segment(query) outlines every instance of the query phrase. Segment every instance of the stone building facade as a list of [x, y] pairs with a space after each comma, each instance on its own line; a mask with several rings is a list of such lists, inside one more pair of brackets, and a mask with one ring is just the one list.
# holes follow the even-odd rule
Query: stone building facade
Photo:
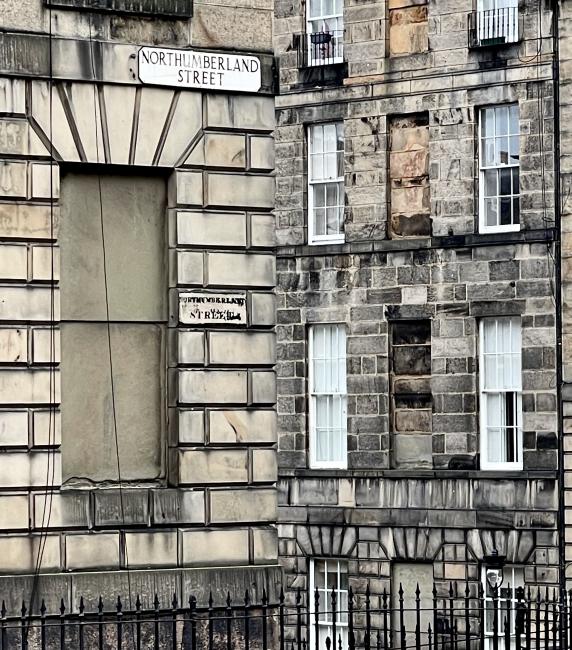
[[[95, 607], [100, 594], [107, 600], [139, 594], [144, 607], [150, 607], [155, 593], [167, 604], [175, 592], [183, 603], [194, 593], [203, 600], [214, 585], [218, 595], [272, 587], [278, 580], [276, 525], [275, 297], [273, 141], [274, 117], [271, 3], [164, 1], [19, 0], [2, 4], [0, 64], [0, 592], [10, 613], [33, 595], [55, 612], [62, 597], [70, 610], [83, 595], [87, 608]], [[148, 55], [161, 63], [189, 48], [206, 56], [202, 88], [142, 83], [141, 52], [144, 45], [159, 49]], [[226, 66], [233, 55], [241, 72], [259, 73], [249, 95], [211, 75], [213, 66]]]
[[[324, 2], [276, 1], [274, 42], [280, 65], [280, 92], [276, 100], [277, 339], [279, 486], [279, 553], [291, 599], [326, 584], [362, 595], [369, 584], [375, 608], [384, 589], [395, 595], [400, 582], [412, 596], [417, 582], [446, 595], [452, 581], [463, 594], [466, 583], [475, 594], [488, 564], [500, 555], [511, 586], [559, 586], [558, 361], [557, 333], [558, 239], [555, 205], [554, 70], [557, 3], [408, 0]], [[568, 55], [567, 31], [562, 29], [561, 59]]]

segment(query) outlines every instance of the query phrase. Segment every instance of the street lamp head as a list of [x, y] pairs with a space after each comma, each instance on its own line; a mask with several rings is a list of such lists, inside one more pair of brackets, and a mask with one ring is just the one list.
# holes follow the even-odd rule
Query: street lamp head
[[503, 568], [505, 561], [505, 556], [500, 556], [496, 548], [492, 550], [490, 555], [484, 557], [486, 564], [486, 580], [492, 590], [495, 591], [499, 589], [503, 582], [504, 577]]

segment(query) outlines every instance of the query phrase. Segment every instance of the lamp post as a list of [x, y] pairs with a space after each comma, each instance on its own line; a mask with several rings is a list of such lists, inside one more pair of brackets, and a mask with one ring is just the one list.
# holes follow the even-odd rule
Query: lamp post
[[498, 551], [495, 547], [489, 556], [485, 556], [486, 570], [485, 576], [492, 593], [493, 615], [493, 650], [498, 650], [498, 615], [499, 611], [498, 606], [498, 601], [499, 591], [504, 579], [504, 573], [503, 568], [506, 557], [499, 555]]

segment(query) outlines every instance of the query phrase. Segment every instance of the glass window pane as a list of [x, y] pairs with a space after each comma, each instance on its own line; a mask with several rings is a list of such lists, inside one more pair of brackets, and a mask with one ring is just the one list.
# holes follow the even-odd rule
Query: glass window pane
[[500, 106], [495, 108], [496, 127], [495, 131], [497, 136], [501, 135], [502, 136], [508, 135], [508, 130], [509, 110], [507, 106]]
[[482, 137], [490, 137], [494, 136], [494, 108], [486, 108], [481, 111]]
[[325, 207], [326, 203], [326, 188], [325, 184], [314, 184], [313, 187], [313, 203], [315, 207]]
[[497, 204], [498, 202], [496, 198], [491, 199], [485, 199], [484, 203], [485, 215], [485, 222], [487, 226], [494, 226], [498, 225], [498, 209]]
[[482, 149], [483, 161], [483, 166], [491, 166], [496, 163], [495, 154], [495, 142], [494, 138], [488, 138], [483, 141]]
[[519, 164], [519, 136], [511, 136], [509, 139], [509, 164]]
[[512, 190], [512, 169], [499, 169], [499, 177], [500, 181], [499, 186], [499, 195], [510, 195]]
[[519, 195], [519, 170], [518, 168], [514, 168], [511, 170], [512, 174], [512, 193], [515, 195]]
[[498, 193], [497, 189], [497, 185], [498, 171], [493, 169], [494, 170], [488, 170], [484, 172], [484, 197], [496, 197]]
[[313, 212], [314, 220], [313, 227], [315, 236], [321, 236], [326, 234], [326, 212], [325, 208], [315, 208]]
[[512, 200], [509, 198], [500, 198], [500, 225], [512, 225], [512, 217], [511, 208]]
[[513, 202], [513, 222], [514, 224], [518, 224], [520, 223], [519, 212], [519, 198], [514, 198], [512, 204]]
[[506, 137], [495, 138], [495, 151], [496, 163], [500, 165], [506, 165], [509, 163], [508, 146], [508, 138]]

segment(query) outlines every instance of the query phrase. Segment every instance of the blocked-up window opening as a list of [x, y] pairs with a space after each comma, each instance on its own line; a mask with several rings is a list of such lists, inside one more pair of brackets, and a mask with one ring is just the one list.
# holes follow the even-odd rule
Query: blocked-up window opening
[[430, 468], [432, 464], [432, 398], [430, 385], [431, 375], [431, 324], [429, 320], [413, 320], [409, 321], [397, 321], [391, 324], [390, 382], [392, 441], [392, 465], [396, 468]]
[[390, 199], [389, 237], [394, 238], [431, 236], [430, 201], [429, 170], [429, 130], [427, 112], [405, 116], [395, 117], [390, 121], [390, 154], [389, 159]]
[[428, 51], [428, 9], [426, 0], [389, 0], [388, 4], [389, 14], [389, 56], [404, 56]]
[[60, 240], [61, 251], [62, 443], [63, 476], [65, 480], [115, 481], [119, 479], [116, 446], [116, 431], [119, 450], [119, 467], [122, 480], [156, 479], [161, 473], [165, 402], [166, 254], [165, 235], [166, 191], [164, 179], [150, 177], [67, 174], [62, 181]]
[[[419, 619], [420, 629], [419, 636], [421, 647], [427, 647], [429, 643], [428, 628], [430, 624], [433, 629], [433, 612], [432, 591], [434, 578], [433, 564], [421, 562], [397, 562], [392, 564], [391, 571], [392, 616], [393, 644], [394, 649], [403, 647], [412, 648], [416, 646], [417, 607], [416, 600], [416, 592], [419, 587]], [[403, 626], [401, 626], [400, 603], [400, 588], [402, 592], [403, 604]]]

